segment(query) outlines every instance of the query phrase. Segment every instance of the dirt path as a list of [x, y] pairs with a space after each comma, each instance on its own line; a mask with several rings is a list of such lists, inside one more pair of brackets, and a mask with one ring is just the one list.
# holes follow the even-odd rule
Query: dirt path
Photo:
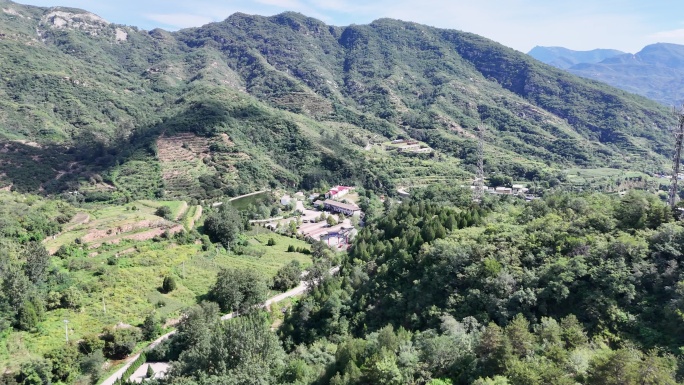
[[[260, 305], [262, 308], [281, 301], [288, 298], [305, 293], [308, 284], [304, 281], [301, 281], [297, 287], [286, 292], [275, 296], [269, 299]], [[101, 385], [113, 385], [122, 377], [124, 373], [140, 355], [139, 353], [125, 359], [126, 364], [109, 377], [99, 384]], [[162, 342], [176, 333], [176, 329], [161, 336], [148, 345], [144, 350], [150, 350], [157, 346]], [[232, 319], [240, 314], [235, 313], [229, 313], [221, 317], [221, 320]], [[335, 275], [339, 271], [339, 267], [334, 267], [328, 271], [331, 275]]]
[[195, 212], [192, 218], [190, 218], [187, 224], [188, 224], [188, 230], [192, 230], [194, 227], [196, 222], [201, 218], [203, 211], [202, 207], [201, 205], [197, 205], [195, 209]]
[[180, 220], [184, 216], [188, 209], [188, 205], [186, 201], [183, 201], [180, 208], [178, 213], [175, 219], [176, 221]]
[[90, 215], [84, 212], [79, 212], [67, 223], [62, 232], [67, 232], [79, 225], [88, 223], [90, 219]]

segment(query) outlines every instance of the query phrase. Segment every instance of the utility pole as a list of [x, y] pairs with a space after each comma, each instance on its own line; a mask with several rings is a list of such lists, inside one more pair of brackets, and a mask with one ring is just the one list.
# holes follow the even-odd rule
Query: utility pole
[[674, 209], [677, 201], [678, 187], [678, 176], [680, 171], [682, 143], [684, 136], [684, 109], [681, 110], [675, 113], [678, 115], [679, 121], [679, 125], [673, 134], [675, 138], [675, 152], [673, 158], [671, 184], [669, 194], [669, 206]]
[[478, 144], [477, 153], [478, 157], [477, 164], [477, 171], [476, 178], [474, 182], [475, 189], [474, 190], [474, 201], [480, 202], [484, 194], [484, 138], [485, 126], [481, 123], [478, 127]]
[[65, 338], [67, 345], [69, 341], [68, 338], [68, 325], [69, 321], [66, 319], [63, 320], [63, 321], [65, 325]]

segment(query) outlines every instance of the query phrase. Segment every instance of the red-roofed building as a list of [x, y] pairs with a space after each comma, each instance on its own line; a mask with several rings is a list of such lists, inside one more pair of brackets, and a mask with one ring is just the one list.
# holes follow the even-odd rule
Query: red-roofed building
[[345, 186], [337, 186], [332, 188], [326, 193], [325, 197], [331, 199], [336, 199], [341, 197], [353, 190], [353, 187]]

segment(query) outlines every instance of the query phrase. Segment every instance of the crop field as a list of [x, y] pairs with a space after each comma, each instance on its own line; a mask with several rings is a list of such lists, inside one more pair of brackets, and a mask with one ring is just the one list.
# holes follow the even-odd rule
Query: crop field
[[187, 210], [187, 203], [183, 201], [164, 201], [160, 202], [146, 201], [137, 201], [125, 205], [117, 206], [107, 206], [81, 211], [64, 228], [69, 230], [44, 241], [46, 248], [52, 253], [56, 252], [61, 245], [67, 245], [77, 242], [81, 242], [95, 248], [104, 243], [115, 243], [128, 237], [140, 240], [149, 239], [167, 230], [176, 232], [180, 230], [175, 223], [156, 216], [154, 213], [159, 206], [164, 205], [169, 206], [174, 217], [182, 216]]

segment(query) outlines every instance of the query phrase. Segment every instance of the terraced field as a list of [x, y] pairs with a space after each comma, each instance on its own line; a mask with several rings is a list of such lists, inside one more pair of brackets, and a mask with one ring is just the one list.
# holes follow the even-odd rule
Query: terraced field
[[181, 212], [182, 207], [187, 207], [187, 203], [183, 201], [137, 201], [121, 206], [111, 206], [80, 212], [65, 227], [65, 231], [45, 241], [46, 248], [52, 253], [56, 252], [61, 246], [74, 243], [87, 245], [89, 248], [96, 249], [104, 244], [116, 244], [125, 239], [136, 240], [146, 240], [162, 234], [167, 231], [174, 233], [181, 231], [183, 227], [177, 223], [158, 217], [154, 213], [159, 206], [164, 205], [171, 207], [172, 215], [180, 217], [185, 211]]
[[157, 151], [158, 157], [161, 167], [161, 173], [165, 188], [165, 195], [171, 197], [181, 197], [198, 193], [200, 189], [200, 185], [198, 179], [199, 176], [213, 171], [207, 167], [202, 160], [209, 156], [209, 139], [189, 133], [183, 133], [170, 136], [161, 136], [157, 141]]

